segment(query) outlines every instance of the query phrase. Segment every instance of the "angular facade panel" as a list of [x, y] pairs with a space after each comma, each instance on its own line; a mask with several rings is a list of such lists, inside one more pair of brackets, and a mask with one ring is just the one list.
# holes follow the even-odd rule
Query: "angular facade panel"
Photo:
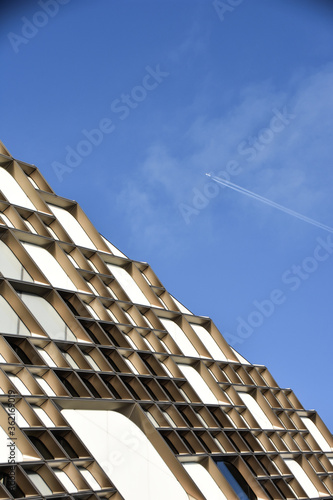
[[1, 146], [0, 167], [0, 498], [51, 498], [95, 500], [172, 499], [176, 500], [261, 499], [333, 498], [333, 437], [316, 413], [305, 410], [291, 390], [279, 387], [267, 369], [250, 363], [229, 346], [210, 319], [194, 315], [166, 291], [148, 264], [129, 259], [95, 229], [77, 204], [54, 193], [36, 167], [16, 160]]

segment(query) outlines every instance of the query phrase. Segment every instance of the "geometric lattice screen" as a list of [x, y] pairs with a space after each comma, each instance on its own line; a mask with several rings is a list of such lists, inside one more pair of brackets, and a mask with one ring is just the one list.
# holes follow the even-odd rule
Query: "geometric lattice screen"
[[119, 500], [329, 499], [333, 498], [333, 438], [315, 411], [305, 410], [292, 391], [278, 386], [266, 367], [251, 364], [230, 347], [210, 319], [194, 315], [167, 292], [148, 264], [129, 259], [96, 231], [77, 203], [55, 195], [35, 166], [13, 159], [4, 146], [0, 145], [0, 498]]

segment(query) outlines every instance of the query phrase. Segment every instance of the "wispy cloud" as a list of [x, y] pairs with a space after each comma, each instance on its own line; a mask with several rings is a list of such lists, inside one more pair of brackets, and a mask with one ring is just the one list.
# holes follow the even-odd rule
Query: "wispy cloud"
[[[226, 108], [222, 116], [217, 118], [207, 115], [199, 106], [196, 120], [188, 125], [186, 129], [178, 130], [178, 135], [152, 145], [147, 151], [146, 157], [139, 166], [137, 179], [130, 179], [118, 197], [119, 204], [141, 212], [144, 217], [134, 217], [132, 230], [137, 233], [148, 232], [157, 244], [161, 232], [177, 239], [178, 231], [183, 230], [181, 216], [176, 207], [181, 203], [191, 203], [194, 188], [200, 189], [208, 179], [203, 176], [205, 172], [222, 170], [229, 160], [239, 161], [241, 172], [238, 181], [241, 185], [288, 207], [330, 225], [331, 221], [322, 217], [324, 212], [323, 205], [328, 204], [331, 198], [330, 184], [333, 179], [331, 140], [331, 119], [333, 111], [333, 64], [310, 72], [300, 72], [290, 80], [283, 92], [275, 90], [270, 82], [245, 86], [240, 93], [238, 103], [232, 107]], [[239, 145], [244, 141], [250, 146], [271, 121], [273, 109], [279, 109], [294, 117], [292, 124], [280, 133], [276, 133], [273, 139], [265, 146], [257, 150], [254, 159], [242, 154]], [[241, 204], [247, 201], [236, 200]]]

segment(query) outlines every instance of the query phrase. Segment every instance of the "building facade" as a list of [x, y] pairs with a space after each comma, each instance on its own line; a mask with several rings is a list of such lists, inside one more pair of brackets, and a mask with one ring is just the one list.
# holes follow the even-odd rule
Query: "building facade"
[[279, 387], [265, 366], [251, 364], [229, 346], [210, 319], [194, 315], [167, 291], [147, 263], [129, 259], [95, 229], [77, 203], [56, 195], [35, 166], [16, 160], [0, 145], [0, 500], [11, 498], [51, 498], [91, 500], [106, 499], [120, 500], [333, 499], [333, 437], [316, 412], [305, 410], [291, 390]]

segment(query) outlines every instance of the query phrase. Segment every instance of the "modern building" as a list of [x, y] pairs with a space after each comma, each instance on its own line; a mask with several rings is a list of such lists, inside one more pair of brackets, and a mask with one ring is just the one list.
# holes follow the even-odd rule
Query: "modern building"
[[333, 437], [315, 411], [305, 410], [291, 390], [279, 387], [265, 366], [251, 364], [227, 344], [211, 319], [194, 315], [166, 290], [147, 263], [129, 259], [95, 229], [77, 203], [56, 195], [35, 166], [16, 160], [0, 144], [0, 476], [0, 498], [115, 500], [333, 499]]

